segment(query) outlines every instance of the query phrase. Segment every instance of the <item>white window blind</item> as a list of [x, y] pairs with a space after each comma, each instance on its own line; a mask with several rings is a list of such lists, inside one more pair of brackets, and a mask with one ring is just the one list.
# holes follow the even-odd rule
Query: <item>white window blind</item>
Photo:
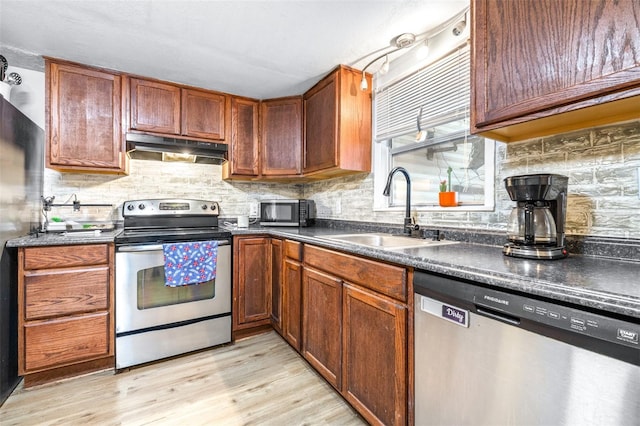
[[375, 94], [376, 121], [375, 130], [375, 139], [379, 141], [409, 133], [417, 129], [417, 118], [421, 117], [420, 124], [421, 128], [425, 129], [445, 123], [461, 116], [468, 116], [470, 101], [470, 47], [465, 44], [450, 54], [418, 71], [382, 89]]

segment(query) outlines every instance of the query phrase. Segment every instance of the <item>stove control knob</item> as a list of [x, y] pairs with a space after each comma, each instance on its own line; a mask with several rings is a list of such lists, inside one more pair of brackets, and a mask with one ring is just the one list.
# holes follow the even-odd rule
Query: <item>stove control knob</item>
[[138, 205], [138, 207], [140, 210], [144, 210], [146, 206], [145, 205], [141, 203], [141, 204]]
[[202, 204], [204, 205], [201, 205], [202, 210], [207, 210], [207, 208], [208, 208], [206, 204]]
[[131, 211], [135, 209], [135, 206], [132, 204], [128, 204], [127, 206], [127, 210]]
[[216, 211], [217, 210], [217, 206], [216, 204], [212, 204], [210, 207], [210, 208], [212, 211]]

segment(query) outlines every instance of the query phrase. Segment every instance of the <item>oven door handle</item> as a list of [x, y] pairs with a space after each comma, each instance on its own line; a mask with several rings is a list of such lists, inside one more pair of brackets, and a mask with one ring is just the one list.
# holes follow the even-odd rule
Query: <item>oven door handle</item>
[[[156, 244], [154, 245], [147, 245], [125, 246], [116, 247], [118, 252], [138, 252], [159, 251], [163, 251], [163, 244]], [[216, 242], [218, 242], [218, 246], [222, 246], [231, 244], [229, 240], [220, 240]]]

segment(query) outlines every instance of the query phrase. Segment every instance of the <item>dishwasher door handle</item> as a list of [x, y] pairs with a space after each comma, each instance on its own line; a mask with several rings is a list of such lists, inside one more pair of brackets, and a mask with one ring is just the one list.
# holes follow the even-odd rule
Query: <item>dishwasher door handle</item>
[[520, 318], [509, 315], [489, 308], [483, 307], [476, 305], [476, 313], [483, 316], [503, 322], [517, 326], [520, 325]]

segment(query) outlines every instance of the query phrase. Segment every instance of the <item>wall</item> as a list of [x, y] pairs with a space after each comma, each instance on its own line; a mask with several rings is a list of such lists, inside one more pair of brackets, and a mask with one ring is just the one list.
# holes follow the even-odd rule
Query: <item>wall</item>
[[[506, 221], [513, 205], [504, 188], [503, 179], [508, 176], [533, 173], [557, 173], [569, 176], [567, 234], [575, 235], [612, 236], [630, 238], [640, 238], [640, 221], [633, 219], [640, 209], [638, 169], [640, 165], [640, 121], [631, 122], [510, 144], [496, 143], [496, 209], [492, 212], [424, 212], [418, 214], [418, 224], [426, 226], [444, 226], [461, 227], [469, 229], [506, 230]], [[371, 175], [335, 179], [306, 185], [304, 189], [304, 197], [315, 199], [324, 218], [401, 224], [405, 212], [374, 212], [372, 207], [373, 179]], [[342, 200], [340, 215], [334, 212], [337, 198]]]

